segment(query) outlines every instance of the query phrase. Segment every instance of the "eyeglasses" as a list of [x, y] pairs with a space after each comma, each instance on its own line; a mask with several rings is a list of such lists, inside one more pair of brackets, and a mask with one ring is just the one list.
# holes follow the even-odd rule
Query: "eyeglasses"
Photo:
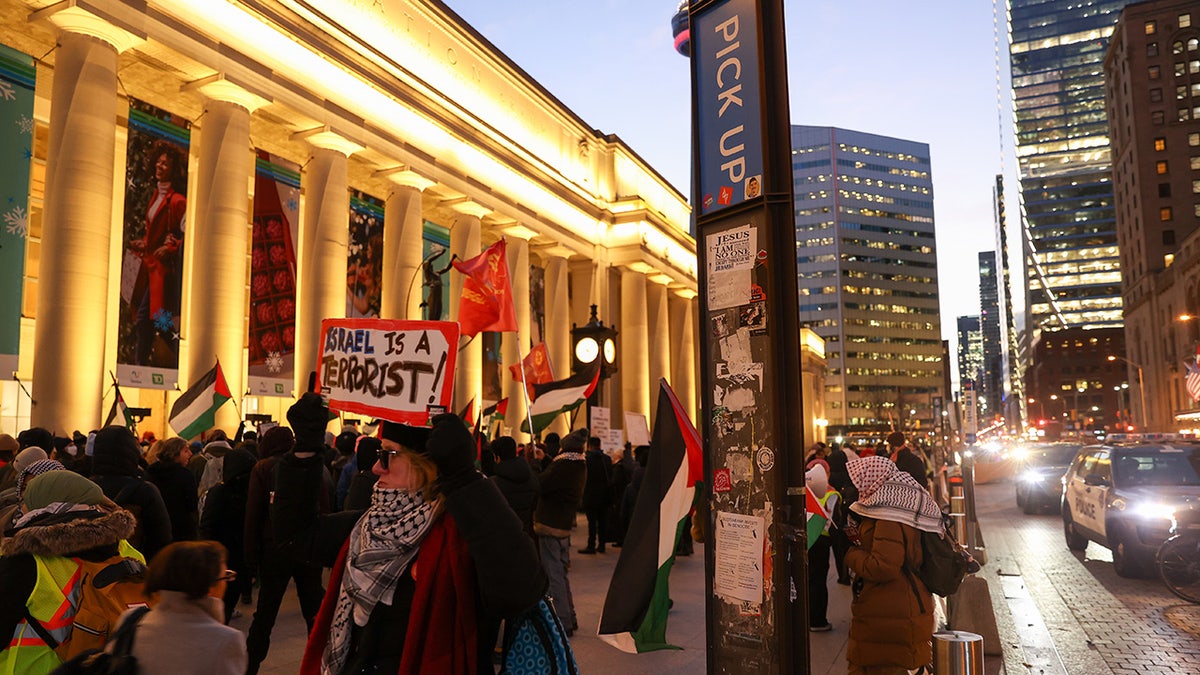
[[226, 569], [222, 575], [218, 579], [218, 581], [229, 582], [236, 580], [237, 576], [237, 572], [233, 570]]
[[404, 451], [398, 450], [380, 450], [378, 453], [378, 462], [383, 470], [388, 470], [391, 456], [396, 455], [400, 455]]

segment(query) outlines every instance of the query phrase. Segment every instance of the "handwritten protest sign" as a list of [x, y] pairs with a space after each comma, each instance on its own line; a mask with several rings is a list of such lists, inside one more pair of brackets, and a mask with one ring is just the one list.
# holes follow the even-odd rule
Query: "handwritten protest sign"
[[317, 364], [318, 390], [328, 398], [330, 409], [367, 415], [391, 421], [422, 425], [428, 421], [430, 406], [446, 409], [451, 405], [459, 334], [457, 322], [368, 319], [324, 319], [322, 323], [321, 353]]

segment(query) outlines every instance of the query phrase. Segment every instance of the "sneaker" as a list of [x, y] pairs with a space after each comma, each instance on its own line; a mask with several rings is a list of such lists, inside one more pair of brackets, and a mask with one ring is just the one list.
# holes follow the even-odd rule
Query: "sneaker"
[[809, 627], [810, 632], [828, 632], [832, 630], [832, 625], [828, 623], [817, 625], [813, 625]]

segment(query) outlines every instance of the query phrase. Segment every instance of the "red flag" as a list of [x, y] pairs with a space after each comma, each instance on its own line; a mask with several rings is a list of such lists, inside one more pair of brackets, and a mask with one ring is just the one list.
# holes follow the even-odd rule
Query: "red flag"
[[453, 262], [454, 268], [465, 275], [459, 309], [459, 320], [461, 335], [472, 337], [482, 331], [508, 332], [518, 330], [506, 257], [506, 240], [502, 238], [479, 255], [469, 260]]
[[534, 385], [554, 381], [553, 372], [548, 351], [544, 343], [537, 343], [521, 363], [509, 366], [513, 379], [519, 382], [524, 382], [530, 401], [535, 400], [536, 396]]

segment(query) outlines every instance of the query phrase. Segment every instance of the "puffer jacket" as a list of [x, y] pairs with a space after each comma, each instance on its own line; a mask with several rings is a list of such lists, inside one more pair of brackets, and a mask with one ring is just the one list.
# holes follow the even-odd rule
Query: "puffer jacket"
[[523, 530], [533, 538], [533, 512], [538, 499], [539, 483], [528, 463], [522, 456], [496, 463], [495, 474], [489, 479], [494, 482], [509, 505], [521, 521]]
[[847, 653], [848, 663], [859, 666], [894, 666], [912, 669], [931, 663], [934, 620], [932, 595], [912, 570], [919, 569], [923, 559], [919, 530], [910, 526], [891, 521], [863, 518], [859, 528], [862, 544], [851, 548], [845, 555], [845, 563], [860, 579], [855, 582], [855, 596], [851, 605], [852, 616]]

